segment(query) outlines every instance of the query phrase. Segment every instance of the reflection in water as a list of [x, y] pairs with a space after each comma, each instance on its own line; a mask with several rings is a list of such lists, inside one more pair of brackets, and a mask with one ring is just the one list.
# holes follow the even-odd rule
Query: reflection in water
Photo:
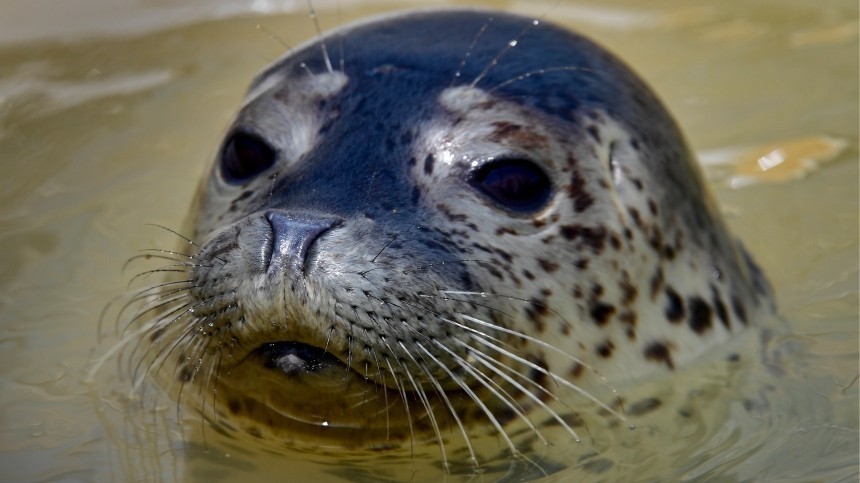
[[[190, 414], [178, 425], [176, 405], [166, 399], [133, 400], [114, 359], [99, 367], [92, 384], [85, 384], [91, 362], [109, 350], [114, 339], [96, 345], [98, 315], [129, 279], [118, 270], [136, 250], [173, 244], [173, 238], [146, 222], [180, 229], [199, 176], [252, 75], [285, 49], [255, 27], [260, 24], [293, 45], [316, 34], [306, 14], [261, 18], [232, 18], [147, 35], [67, 42], [46, 41], [0, 48], [0, 145], [7, 176], [0, 180], [0, 365], [6, 369], [0, 383], [0, 470], [10, 481], [161, 479], [246, 480], [253, 475], [320, 475], [350, 479], [431, 479], [437, 448], [396, 451], [379, 455], [307, 453], [284, 449], [274, 454], [250, 441], [229, 440]], [[708, 169], [730, 222], [771, 276], [785, 321], [771, 337], [751, 336], [738, 341], [738, 353], [762, 356], [695, 367], [666, 383], [648, 388], [681, 409], [640, 415], [633, 432], [596, 419], [583, 443], [541, 449], [536, 455], [545, 469], [570, 466], [557, 477], [618, 480], [654, 477], [769, 480], [786, 477], [827, 480], [857, 478], [858, 147], [857, 6], [851, 2], [831, 2], [826, 8], [800, 1], [711, 3], [667, 0], [656, 5], [617, 1], [595, 7], [567, 4], [549, 10], [548, 18], [568, 23], [621, 54], [664, 97], [699, 152], [728, 154], [733, 163]], [[539, 476], [528, 463], [488, 458], [487, 468], [495, 475]], [[754, 173], [771, 182], [729, 190], [721, 182]], [[316, 1], [324, 29], [337, 24], [337, 9]], [[806, 158], [819, 164], [799, 181], [788, 182]], [[526, 2], [512, 5], [517, 12], [538, 15], [545, 8]], [[343, 5], [343, 21], [371, 12]], [[761, 171], [759, 160], [771, 161], [779, 155], [783, 166]], [[794, 168], [778, 179], [769, 177], [794, 162]], [[452, 480], [472, 469], [452, 468]], [[640, 388], [623, 388], [633, 401]], [[734, 146], [751, 146], [748, 151], [726, 151]], [[487, 440], [488, 455], [500, 446]]]

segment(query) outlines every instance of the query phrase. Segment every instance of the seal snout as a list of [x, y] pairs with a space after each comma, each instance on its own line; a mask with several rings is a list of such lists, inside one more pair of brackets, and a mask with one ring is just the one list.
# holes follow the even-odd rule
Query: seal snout
[[268, 274], [278, 274], [286, 272], [293, 274], [300, 274], [304, 273], [310, 247], [326, 231], [340, 224], [341, 220], [328, 217], [316, 217], [308, 215], [298, 215], [276, 210], [270, 210], [264, 215], [272, 230], [271, 246], [263, 248], [271, 248], [267, 258], [268, 263], [265, 269]]

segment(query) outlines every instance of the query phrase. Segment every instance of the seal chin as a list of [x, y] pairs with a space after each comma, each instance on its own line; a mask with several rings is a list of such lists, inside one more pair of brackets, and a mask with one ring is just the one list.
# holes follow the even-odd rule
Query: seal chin
[[417, 408], [422, 407], [418, 396], [409, 391], [391, 388], [352, 368], [325, 349], [296, 341], [276, 341], [262, 344], [242, 358], [232, 367], [218, 372], [218, 398], [226, 403], [221, 410], [230, 412], [231, 419], [238, 422], [246, 432], [268, 438], [275, 437], [282, 440], [287, 434], [289, 439], [282, 442], [291, 445], [310, 442], [316, 444], [343, 447], [364, 447], [389, 444], [409, 437], [416, 422], [426, 418], [427, 414], [416, 414]]

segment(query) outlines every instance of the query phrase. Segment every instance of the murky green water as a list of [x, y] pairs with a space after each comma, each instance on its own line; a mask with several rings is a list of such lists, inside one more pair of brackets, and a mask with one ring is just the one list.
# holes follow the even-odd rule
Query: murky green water
[[[137, 411], [125, 401], [130, 387], [112, 359], [89, 378], [93, 364], [116, 340], [97, 341], [97, 323], [104, 305], [124, 291], [130, 275], [119, 273], [125, 261], [140, 249], [172, 243], [171, 235], [146, 223], [180, 228], [196, 184], [251, 76], [285, 49], [266, 30], [294, 45], [315, 34], [301, 1], [112, 3], [108, 5], [10, 1], [0, 8], [0, 155], [5, 174], [0, 181], [0, 477], [5, 481], [76, 481], [167, 480], [223, 481], [351, 479], [436, 481], [445, 476], [434, 465], [436, 447], [375, 455], [271, 453], [248, 442], [229, 442], [189, 416], [184, 427], [176, 422], [176, 410], [166, 399], [158, 411]], [[567, 24], [608, 46], [638, 70], [665, 100], [704, 159], [730, 162], [707, 168], [728, 219], [770, 275], [785, 323], [771, 322], [776, 334], [767, 347], [767, 359], [736, 366], [702, 365], [647, 390], [684, 402], [694, 415], [680, 421], [675, 411], [644, 422], [636, 431], [617, 430], [540, 452], [547, 469], [567, 467], [549, 478], [620, 481], [669, 479], [857, 481], [858, 473], [858, 119], [858, 9], [855, 1], [653, 1], [582, 2], [482, 2]], [[364, 6], [317, 1], [322, 27], [416, 2], [367, 2]], [[754, 184], [732, 189], [733, 181], [751, 168], [743, 162], [765, 144], [767, 154], [782, 148], [784, 175], [758, 174]], [[489, 466], [481, 480], [540, 476], [531, 465]], [[762, 352], [757, 334], [738, 342], [747, 352]], [[297, 11], [297, 14], [250, 17], [251, 11]], [[455, 467], [448, 480], [465, 479], [472, 469]], [[801, 162], [807, 156], [818, 160], [817, 166]], [[102, 333], [114, 331], [109, 317]]]

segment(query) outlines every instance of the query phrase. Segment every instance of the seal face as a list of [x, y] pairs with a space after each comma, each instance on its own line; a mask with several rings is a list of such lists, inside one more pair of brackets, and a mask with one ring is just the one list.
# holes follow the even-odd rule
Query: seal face
[[[482, 11], [424, 11], [393, 16], [341, 28], [275, 62], [254, 81], [199, 195], [194, 238], [197, 249], [186, 262], [190, 280], [161, 290], [159, 311], [149, 330], [149, 358], [159, 378], [178, 395], [224, 426], [284, 442], [379, 448], [412, 438], [443, 441], [440, 428], [455, 427], [467, 443], [478, 424], [494, 429], [516, 451], [504, 427], [539, 410], [567, 426], [547, 401], [592, 400], [597, 372], [613, 383], [670, 372], [726, 341], [772, 307], [767, 281], [721, 220], [675, 124], [655, 96], [626, 66], [595, 44], [564, 29], [512, 15]], [[337, 58], [329, 58], [325, 46], [343, 46]]]

